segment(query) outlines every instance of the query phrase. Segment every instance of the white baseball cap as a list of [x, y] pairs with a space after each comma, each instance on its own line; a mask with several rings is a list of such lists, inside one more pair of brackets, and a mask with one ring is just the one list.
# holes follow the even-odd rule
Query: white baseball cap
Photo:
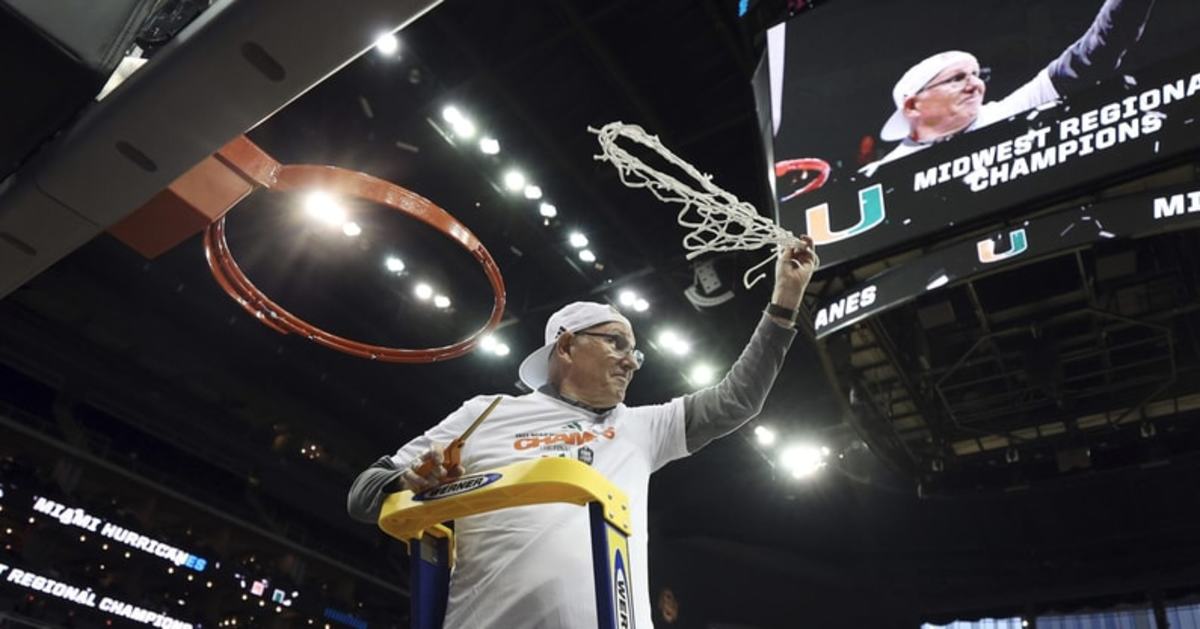
[[593, 302], [574, 302], [560, 309], [548, 318], [544, 336], [545, 344], [527, 356], [522, 362], [519, 369], [519, 379], [532, 389], [536, 390], [548, 382], [548, 369], [550, 356], [556, 341], [565, 332], [575, 333], [591, 327], [611, 322], [622, 322], [632, 329], [632, 325], [627, 318], [611, 305]]
[[893, 87], [892, 96], [896, 110], [881, 129], [880, 138], [886, 141], [898, 141], [910, 135], [911, 129], [908, 121], [903, 112], [905, 100], [916, 94], [940, 72], [952, 64], [966, 60], [978, 63], [974, 55], [961, 51], [944, 51], [931, 56], [921, 61], [907, 70]]

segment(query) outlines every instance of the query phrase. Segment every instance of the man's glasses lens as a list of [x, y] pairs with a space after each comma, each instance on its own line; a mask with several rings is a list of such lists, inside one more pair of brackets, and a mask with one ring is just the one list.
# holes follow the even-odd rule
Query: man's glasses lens
[[630, 341], [624, 336], [616, 334], [612, 334], [595, 332], [577, 332], [576, 335], [590, 336], [604, 339], [610, 344], [617, 353], [631, 355], [639, 369], [642, 366], [645, 358], [642, 350], [632, 349]]

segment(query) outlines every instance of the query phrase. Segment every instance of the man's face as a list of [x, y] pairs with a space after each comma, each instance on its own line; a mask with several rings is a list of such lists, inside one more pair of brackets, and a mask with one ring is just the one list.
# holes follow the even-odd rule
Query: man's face
[[638, 366], [631, 352], [635, 345], [635, 338], [629, 326], [622, 322], [609, 322], [574, 333], [571, 343], [570, 361], [571, 365], [561, 387], [564, 393], [571, 393], [580, 400], [595, 406], [611, 406], [621, 402]]
[[904, 114], [908, 119], [916, 140], [925, 141], [934, 140], [963, 130], [976, 119], [986, 91], [985, 83], [979, 78], [980, 68], [974, 60], [964, 59], [944, 68], [917, 93], [906, 100]]

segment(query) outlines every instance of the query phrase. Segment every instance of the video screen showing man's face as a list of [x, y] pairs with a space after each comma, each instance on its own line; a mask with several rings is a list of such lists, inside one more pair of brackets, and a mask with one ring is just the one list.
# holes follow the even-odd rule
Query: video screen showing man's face
[[[863, 0], [823, 5], [776, 27], [768, 36], [775, 157], [777, 162], [814, 157], [829, 162], [835, 174], [869, 176], [892, 162], [1037, 107], [1052, 104], [1074, 92], [1199, 47], [1193, 34], [1200, 23], [1200, 9], [1193, 0], [1084, 0], [1066, 3], [1053, 0], [929, 0], [898, 4], [887, 0]], [[790, 179], [780, 179], [780, 196], [787, 196]]]

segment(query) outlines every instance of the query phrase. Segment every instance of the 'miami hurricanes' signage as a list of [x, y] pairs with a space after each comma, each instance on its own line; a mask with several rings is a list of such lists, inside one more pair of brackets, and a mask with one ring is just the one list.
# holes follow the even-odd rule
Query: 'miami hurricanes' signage
[[207, 564], [207, 560], [160, 541], [124, 528], [95, 516], [80, 508], [70, 507], [36, 495], [33, 507], [34, 511], [48, 516], [65, 526], [72, 526], [91, 532], [141, 551], [167, 560], [178, 566], [184, 566], [199, 572], [204, 570]]

